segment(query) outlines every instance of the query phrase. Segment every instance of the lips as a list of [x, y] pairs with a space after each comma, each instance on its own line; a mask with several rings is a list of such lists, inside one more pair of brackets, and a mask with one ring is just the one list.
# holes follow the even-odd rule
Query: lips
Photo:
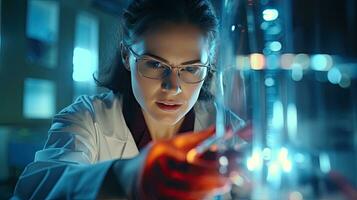
[[167, 101], [157, 101], [156, 103], [159, 108], [165, 111], [174, 111], [178, 109], [182, 106], [182, 103]]

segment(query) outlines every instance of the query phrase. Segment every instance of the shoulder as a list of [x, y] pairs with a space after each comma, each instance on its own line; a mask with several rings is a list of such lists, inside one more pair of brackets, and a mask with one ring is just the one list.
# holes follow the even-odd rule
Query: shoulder
[[55, 146], [60, 148], [64, 148], [57, 145], [63, 144], [63, 140], [67, 144], [76, 151], [85, 152], [91, 162], [93, 162], [99, 159], [107, 159], [112, 158], [108, 155], [115, 155], [114, 153], [108, 154], [113, 149], [118, 149], [128, 138], [128, 133], [122, 113], [122, 95], [118, 95], [111, 92], [91, 96], [85, 95], [79, 97], [70, 105], [54, 116], [50, 130], [48, 140], [46, 144], [46, 148]]
[[82, 114], [90, 115], [95, 121], [99, 115], [103, 114], [113, 109], [119, 109], [121, 110], [122, 99], [122, 95], [118, 95], [113, 93], [114, 92], [105, 92], [107, 93], [103, 93], [95, 95], [84, 95], [80, 96], [70, 105], [66, 107], [58, 113], [61, 114], [79, 114], [84, 115]]

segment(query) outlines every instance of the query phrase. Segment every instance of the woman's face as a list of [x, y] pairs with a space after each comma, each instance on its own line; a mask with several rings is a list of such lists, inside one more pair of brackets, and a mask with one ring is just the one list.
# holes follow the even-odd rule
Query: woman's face
[[[146, 117], [149, 117], [153, 120], [166, 125], [173, 125], [180, 121], [189, 111], [197, 101], [203, 82], [192, 84], [183, 82], [177, 75], [177, 68], [164, 79], [160, 80], [147, 78], [141, 75], [137, 70], [134, 54], [130, 54], [130, 59], [129, 59], [133, 92], [136, 99], [140, 105]], [[207, 40], [198, 28], [190, 25], [166, 25], [145, 34], [140, 41], [131, 46], [133, 51], [140, 55], [149, 55], [160, 59], [173, 66], [177, 66], [184, 63], [195, 63], [206, 64], [209, 58], [209, 49]]]

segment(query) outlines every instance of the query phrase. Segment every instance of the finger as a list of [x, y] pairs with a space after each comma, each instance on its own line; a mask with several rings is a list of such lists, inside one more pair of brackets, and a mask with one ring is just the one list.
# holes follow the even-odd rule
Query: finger
[[203, 182], [201, 183], [203, 184], [197, 183], [193, 183], [192, 180], [189, 183], [186, 179], [186, 182], [184, 182], [188, 185], [184, 187], [176, 187], [178, 186], [167, 182], [162, 182], [158, 184], [158, 190], [160, 194], [160, 196], [165, 197], [167, 197], [163, 199], [191, 199], [200, 200], [204, 199], [209, 196], [213, 196], [213, 195], [218, 193], [228, 192], [230, 187], [230, 186], [229, 182], [224, 180], [223, 183], [221, 183], [214, 185], [210, 184], [211, 185], [207, 186], [208, 184]]
[[[151, 197], [144, 200], [168, 200], [166, 199], [175, 200], [201, 200], [202, 194], [201, 196], [193, 195], [191, 190], [187, 190], [187, 185], [186, 187], [187, 182], [172, 181], [168, 176], [163, 175], [159, 178], [157, 182], [154, 183], [155, 187], [151, 187], [150, 186], [145, 188], [145, 197]], [[154, 185], [152, 184], [150, 185], [152, 186]]]
[[218, 163], [212, 161], [207, 165], [197, 165], [177, 160], [173, 158], [163, 157], [161, 159], [159, 158], [157, 163], [159, 166], [160, 176], [164, 177], [160, 180], [165, 180], [171, 183], [176, 182], [180, 183], [181, 182], [185, 182], [193, 180], [193, 181], [198, 180], [203, 177], [204, 178], [210, 178], [214, 179], [215, 178], [220, 179], [218, 178], [225, 176], [218, 171], [220, 167]]
[[158, 197], [154, 200], [169, 200], [167, 199], [174, 200], [200, 200], [205, 199], [206, 195], [207, 197], [207, 192], [200, 192], [200, 193], [193, 191], [182, 190], [178, 190], [175, 188], [171, 188], [166, 185], [161, 185], [159, 192], [159, 197]]
[[219, 194], [223, 194], [228, 192], [230, 187], [228, 185], [227, 187], [211, 189], [212, 190], [196, 191], [184, 191], [180, 190], [180, 191], [173, 189], [168, 189], [161, 193], [164, 193], [159, 195], [164, 197], [158, 199], [166, 200], [170, 199], [171, 200], [195, 200], [212, 199], [212, 197]]
[[230, 182], [230, 178], [222, 176], [219, 172], [211, 173], [192, 174], [190, 173], [181, 173], [175, 172], [170, 175], [171, 181], [175, 182], [179, 182], [183, 183], [181, 189], [188, 190], [203, 191], [207, 191], [223, 187]]
[[201, 154], [197, 154], [192, 156], [192, 152], [195, 153], [195, 149], [189, 151], [186, 157], [187, 162], [193, 165], [208, 168], [218, 169], [220, 165], [219, 163], [219, 159], [220, 155], [215, 151], [207, 151], [200, 155]]
[[149, 193], [154, 189], [161, 188], [158, 190], [161, 197], [163, 191], [170, 191], [165, 195], [176, 197], [179, 199], [185, 199], [181, 197], [194, 197], [194, 199], [203, 199], [202, 197], [213, 191], [221, 191], [229, 185], [230, 181], [228, 177], [224, 177], [220, 174], [218, 169], [207, 168], [199, 166], [194, 166], [188, 163], [184, 163], [180, 161], [173, 160], [172, 158], [160, 157], [157, 162], [158, 165], [151, 170], [150, 176], [155, 178], [150, 180], [155, 181], [155, 187], [151, 189], [147, 188]]
[[173, 145], [179, 149], [186, 151], [186, 152], [192, 149], [202, 142], [206, 139], [215, 134], [215, 128], [214, 126], [210, 126], [210, 127], [204, 130], [197, 132], [191, 132], [179, 135], [175, 137], [171, 140]]
[[158, 143], [154, 143], [154, 144], [149, 151], [147, 156], [146, 165], [150, 166], [154, 164], [152, 163], [155, 163], [159, 157], [169, 157], [177, 159], [175, 160], [185, 161], [186, 159], [186, 154], [183, 152], [177, 149], [170, 144], [166, 142], [156, 142]]
[[189, 160], [187, 161], [193, 165], [200, 166], [207, 168], [214, 168], [218, 170], [220, 166], [226, 167], [228, 173], [231, 171], [237, 171], [241, 168], [245, 166], [244, 163], [245, 154], [244, 152], [232, 149], [227, 149], [229, 150], [221, 151], [211, 151], [209, 150], [198, 156], [195, 156], [194, 159]]

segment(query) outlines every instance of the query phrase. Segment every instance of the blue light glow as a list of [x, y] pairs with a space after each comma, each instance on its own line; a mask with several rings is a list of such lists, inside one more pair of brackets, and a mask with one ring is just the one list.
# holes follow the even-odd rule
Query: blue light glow
[[56, 91], [55, 85], [52, 81], [39, 79], [26, 78], [24, 84], [24, 89], [23, 110], [23, 114], [25, 118], [36, 119], [46, 119], [51, 118], [55, 114], [56, 108], [56, 99], [55, 95]]
[[281, 178], [281, 167], [279, 163], [277, 162], [271, 162], [268, 167], [268, 173], [266, 178], [269, 183], [275, 185], [276, 185], [280, 182]]
[[341, 81], [342, 77], [342, 75], [340, 71], [338, 70], [340, 69], [335, 68], [333, 68], [329, 70], [327, 76], [329, 81], [333, 84], [337, 84]]
[[295, 81], [299, 81], [302, 80], [303, 76], [303, 71], [302, 67], [298, 64], [296, 64], [294, 63], [292, 67], [291, 75], [293, 80]]
[[275, 82], [273, 78], [269, 77], [265, 79], [265, 84], [268, 88], [269, 87], [273, 86]]
[[236, 26], [234, 25], [231, 26], [231, 31], [233, 32], [236, 28]]
[[272, 35], [276, 35], [281, 33], [281, 25], [277, 23], [277, 24], [274, 25], [269, 27], [266, 31], [266, 33]]
[[296, 139], [297, 133], [297, 125], [298, 121], [297, 114], [297, 110], [295, 104], [291, 103], [288, 105], [287, 112], [287, 124], [288, 134], [291, 139], [292, 140]]
[[95, 65], [93, 62], [93, 58], [92, 54], [88, 49], [76, 47], [74, 50], [73, 59], [73, 80], [76, 81], [82, 82], [83, 81], [88, 81], [92, 79], [92, 75], [95, 71]]
[[278, 55], [272, 54], [270, 56], [269, 54], [266, 58], [267, 66], [267, 68], [271, 69], [275, 69], [279, 68], [280, 62], [280, 57]]
[[282, 44], [278, 41], [274, 41], [270, 43], [269, 46], [269, 47], [271, 50], [276, 52], [281, 50], [282, 48]]
[[292, 67], [297, 66], [301, 67], [303, 69], [307, 69], [310, 65], [310, 60], [309, 55], [305, 54], [297, 54], [294, 59]]
[[270, 148], [264, 148], [262, 153], [264, 161], [265, 160], [270, 160], [272, 155], [271, 156], [272, 153]]
[[262, 22], [260, 27], [263, 31], [264, 30], [268, 29], [269, 25], [269, 23], [264, 21], [265, 22]]
[[333, 64], [332, 57], [330, 55], [324, 54], [316, 54], [311, 57], [311, 65], [312, 69], [319, 71], [327, 71], [331, 68]]
[[221, 166], [228, 166], [229, 162], [227, 157], [226, 156], [222, 156], [219, 158], [219, 162]]
[[351, 84], [351, 81], [350, 77], [346, 74], [342, 74], [342, 75], [341, 79], [339, 83], [340, 87], [344, 88], [348, 88]]
[[273, 111], [272, 126], [277, 129], [279, 129], [283, 128], [284, 124], [284, 120], [283, 105], [280, 101], [275, 101], [273, 107]]
[[287, 199], [296, 200], [303, 200], [304, 199], [302, 194], [300, 192], [296, 191], [294, 191], [295, 192], [291, 192], [289, 195], [289, 198]]
[[75, 31], [75, 36], [73, 58], [73, 72], [72, 76], [74, 81], [91, 83], [93, 80], [92, 76], [94, 72], [98, 69], [98, 52], [99, 30], [99, 23], [96, 17], [88, 13], [84, 12], [79, 12], [76, 18]]
[[283, 147], [281, 148], [280, 148], [278, 157], [280, 162], [282, 162], [287, 159], [288, 155], [288, 149], [284, 147]]
[[274, 9], [265, 9], [263, 12], [263, 19], [266, 21], [272, 21], [277, 19], [279, 15], [279, 14], [278, 10]]
[[294, 157], [295, 162], [300, 163], [300, 164], [305, 162], [305, 156], [301, 153], [296, 153]]
[[247, 163], [247, 167], [249, 171], [251, 171], [256, 170], [261, 168], [263, 163], [262, 160], [261, 156], [259, 152], [254, 152], [252, 156], [249, 159], [248, 157]]
[[282, 167], [283, 171], [287, 173], [291, 172], [292, 168], [292, 162], [291, 161], [287, 159], [288, 160], [286, 160], [282, 163]]
[[280, 164], [284, 172], [291, 172], [292, 166], [292, 164], [288, 157], [289, 152], [287, 148], [283, 147], [279, 150], [278, 159]]
[[322, 172], [327, 173], [331, 170], [330, 158], [329, 157], [327, 153], [321, 153], [319, 156], [320, 168]]
[[56, 42], [58, 37], [58, 33], [59, 11], [59, 2], [55, 1], [47, 1], [29, 0], [28, 2], [26, 35], [30, 38], [36, 39], [50, 44]]

